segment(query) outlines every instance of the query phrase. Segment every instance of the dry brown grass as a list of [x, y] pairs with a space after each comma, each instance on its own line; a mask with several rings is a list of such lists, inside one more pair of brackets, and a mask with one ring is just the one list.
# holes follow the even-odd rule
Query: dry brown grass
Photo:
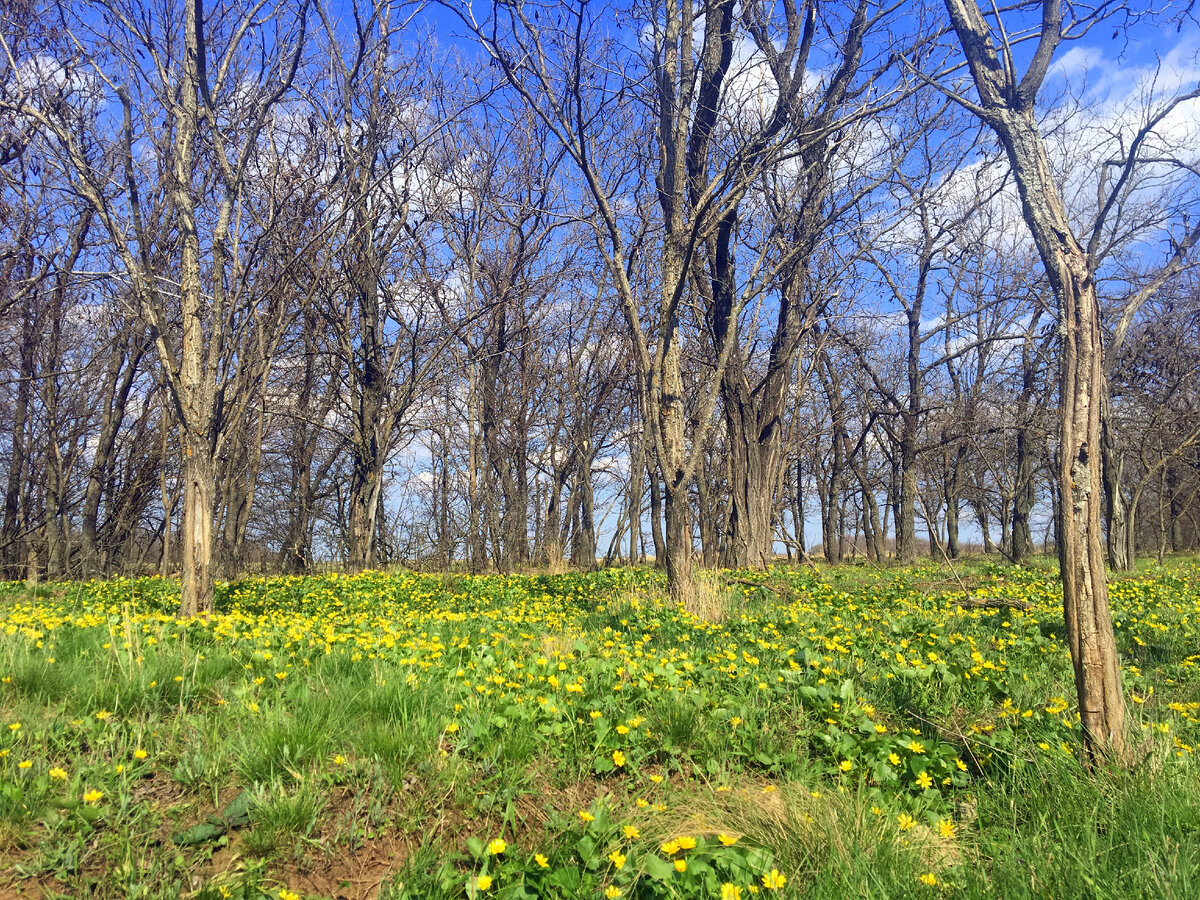
[[746, 838], [750, 844], [772, 850], [781, 871], [791, 872], [797, 884], [835, 866], [849, 871], [853, 863], [871, 862], [879, 854], [910, 857], [912, 866], [936, 873], [961, 863], [963, 854], [958, 842], [921, 823], [901, 833], [893, 816], [874, 813], [868, 800], [860, 794], [833, 790], [811, 791], [802, 784], [769, 785], [750, 783], [724, 791], [698, 790], [684, 809], [643, 819], [641, 830], [644, 836], [660, 843], [686, 834], [712, 836], [723, 833]]
[[719, 623], [725, 621], [732, 613], [736, 600], [740, 598], [740, 594], [736, 595], [729, 585], [723, 582], [716, 572], [697, 572], [695, 579], [695, 592], [691, 601], [685, 607], [689, 613], [707, 622]]

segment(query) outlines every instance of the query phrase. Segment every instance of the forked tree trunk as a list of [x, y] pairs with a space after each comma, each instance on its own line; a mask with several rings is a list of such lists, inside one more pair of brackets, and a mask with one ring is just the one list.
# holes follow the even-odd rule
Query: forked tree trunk
[[1062, 6], [1055, 0], [1043, 4], [1040, 41], [1025, 74], [1018, 82], [1009, 57], [1002, 64], [991, 37], [991, 27], [973, 0], [944, 0], [980, 98], [971, 108], [996, 134], [1005, 148], [1022, 203], [1022, 211], [1057, 299], [1060, 336], [1060, 402], [1057, 486], [1061, 496], [1058, 515], [1058, 543], [1066, 628], [1088, 763], [1110, 758], [1125, 765], [1131, 760], [1118, 655], [1110, 615], [1102, 529], [1101, 414], [1104, 393], [1102, 329], [1096, 287], [1088, 256], [1072, 230], [1035, 117], [1035, 101], [1062, 34]]

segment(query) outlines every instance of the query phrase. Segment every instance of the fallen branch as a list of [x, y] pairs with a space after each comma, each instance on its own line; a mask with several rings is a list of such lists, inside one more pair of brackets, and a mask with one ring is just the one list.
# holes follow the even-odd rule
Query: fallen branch
[[747, 579], [737, 578], [731, 578], [723, 576], [720, 579], [727, 585], [742, 585], [751, 587], [764, 589], [780, 597], [784, 597], [784, 591], [768, 584]]
[[962, 608], [1001, 609], [1008, 608], [1028, 611], [1033, 609], [1033, 605], [1026, 601], [1008, 598], [975, 598], [968, 596], [954, 600]]

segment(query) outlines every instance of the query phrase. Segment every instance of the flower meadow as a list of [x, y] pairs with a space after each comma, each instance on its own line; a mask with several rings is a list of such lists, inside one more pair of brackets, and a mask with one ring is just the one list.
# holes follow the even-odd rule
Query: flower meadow
[[1057, 583], [1051, 567], [1015, 568], [972, 562], [965, 574], [973, 598], [1018, 605], [964, 609], [958, 579], [939, 567], [704, 573], [706, 619], [669, 603], [660, 572], [630, 569], [556, 575], [424, 575], [409, 573], [246, 579], [219, 586], [214, 616], [178, 620], [176, 583], [155, 578], [0, 589], [0, 895], [47, 897], [722, 898], [825, 896], [1200, 897], [1200, 569], [1184, 561], [1112, 583], [1111, 597], [1139, 762], [1132, 772], [1084, 771]]

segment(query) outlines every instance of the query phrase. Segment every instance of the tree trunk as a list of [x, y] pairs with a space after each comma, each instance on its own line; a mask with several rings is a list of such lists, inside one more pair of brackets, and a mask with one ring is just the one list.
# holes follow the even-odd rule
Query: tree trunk
[[989, 517], [986, 508], [982, 502], [978, 503], [972, 503], [972, 507], [981, 533], [984, 554], [990, 556], [994, 554], [996, 550], [991, 534], [989, 522]]
[[1106, 540], [1108, 564], [1114, 571], [1123, 572], [1132, 571], [1135, 563], [1133, 541], [1133, 510], [1127, 508], [1122, 486], [1123, 462], [1115, 438], [1106, 383], [1104, 389], [1101, 417], [1101, 458], [1104, 493], [1104, 508], [1106, 523]]
[[910, 426], [908, 416], [905, 416], [899, 449], [900, 465], [900, 487], [896, 515], [896, 552], [898, 561], [909, 566], [916, 561], [915, 512], [917, 489], [915, 423]]
[[107, 368], [102, 395], [100, 429], [92, 455], [81, 513], [81, 566], [84, 577], [99, 574], [105, 564], [98, 545], [98, 516], [104, 486], [108, 480], [112, 457], [131, 391], [146, 345], [141, 336], [131, 338], [132, 346], [128, 353], [124, 347], [114, 351]]
[[203, 322], [206, 306], [200, 272], [200, 251], [194, 188], [195, 142], [199, 131], [202, 37], [201, 3], [185, 3], [185, 82], [180, 93], [180, 113], [175, 117], [176, 127], [172, 197], [178, 219], [180, 254], [180, 292], [182, 331], [179, 376], [180, 431], [184, 441], [184, 510], [181, 535], [182, 564], [180, 613], [184, 617], [207, 614], [213, 609], [213, 579], [211, 565], [213, 516], [215, 511], [214, 420], [214, 394]]
[[185, 449], [184, 474], [184, 511], [180, 538], [182, 558], [181, 575], [181, 616], [188, 617], [209, 614], [213, 608], [213, 578], [211, 569], [212, 549], [212, 531], [214, 508], [214, 485], [213, 462], [205, 441], [199, 449], [190, 442]]
[[1061, 367], [1059, 483], [1065, 487], [1059, 522], [1059, 555], [1064, 595], [1064, 609], [1083, 730], [1089, 752], [1095, 759], [1110, 754], [1124, 762], [1130, 758], [1119, 662], [1110, 614], [1101, 527], [1102, 485], [1100, 466], [1100, 402], [1103, 389], [1100, 314], [1094, 283], [1084, 267], [1081, 249], [1077, 254], [1063, 254], [1063, 269], [1070, 274], [1063, 287], [1062, 307], [1063, 341]]
[[354, 460], [348, 502], [349, 506], [348, 537], [348, 568], [355, 572], [367, 570], [376, 566], [376, 548], [378, 500], [382, 491], [383, 463], [368, 453]]
[[693, 543], [687, 490], [685, 484], [682, 489], [668, 488], [665, 492], [665, 564], [671, 601], [690, 608], [695, 598], [695, 589], [693, 569]]
[[769, 435], [762, 435], [755, 422], [745, 420], [757, 418], [750, 408], [729, 411], [727, 390], [726, 416], [730, 458], [730, 506], [722, 564], [729, 568], [766, 567], [771, 561], [773, 543], [772, 512], [780, 462], [780, 443], [777, 428]]
[[959, 540], [959, 515], [960, 511], [959, 484], [962, 463], [959, 454], [965, 452], [964, 447], [956, 451], [956, 456], [951, 475], [947, 480], [945, 496], [946, 504], [946, 548], [950, 559], [959, 559], [961, 555]]
[[311, 514], [311, 499], [312, 489], [311, 480], [311, 458], [308, 466], [298, 465], [296, 472], [296, 486], [292, 504], [287, 536], [284, 545], [282, 568], [285, 573], [298, 574], [308, 571], [311, 558], [311, 549], [309, 545], [309, 526]]
[[795, 467], [795, 491], [792, 511], [795, 529], [795, 538], [798, 552], [802, 557], [807, 551], [805, 509], [805, 499], [803, 483], [803, 466], [801, 458], [797, 456]]
[[716, 508], [717, 504], [712, 496], [711, 478], [709, 473], [702, 468], [695, 478], [697, 516], [701, 550], [702, 566], [706, 568], [714, 567], [719, 564], [720, 542]]
[[651, 466], [648, 470], [650, 494], [650, 512], [651, 534], [655, 557], [655, 567], [660, 568], [666, 567], [666, 541], [663, 528], [665, 515], [662, 483], [656, 468]]
[[572, 563], [575, 567], [586, 570], [594, 569], [596, 565], [596, 544], [594, 494], [591, 478], [592, 457], [589, 453], [581, 454], [575, 475], [575, 491], [578, 497], [579, 522], [572, 549]]
[[1031, 407], [1035, 386], [1035, 375], [1032, 349], [1027, 338], [1023, 348], [1022, 375], [1022, 388], [1018, 403], [1017, 424], [1015, 438], [1016, 463], [1013, 486], [1011, 541], [1010, 557], [1016, 565], [1024, 562], [1035, 552], [1031, 529], [1030, 516], [1036, 499], [1034, 477], [1034, 461], [1032, 443]]
[[543, 530], [543, 554], [546, 566], [553, 571], [560, 569], [564, 562], [563, 537], [563, 526], [560, 522], [560, 511], [562, 491], [570, 470], [570, 459], [558, 465], [552, 464], [551, 476], [547, 491], [547, 499]]
[[35, 336], [36, 327], [32, 307], [27, 306], [22, 322], [20, 356], [20, 378], [17, 388], [16, 404], [13, 412], [9, 462], [4, 499], [3, 523], [0, 527], [0, 551], [6, 564], [7, 576], [14, 579], [24, 574], [28, 524], [23, 514], [26, 503], [23, 493], [28, 490], [27, 453], [28, 440], [27, 431], [34, 382], [36, 341]]
[[630, 439], [630, 472], [628, 484], [627, 514], [629, 534], [629, 551], [627, 561], [629, 565], [636, 565], [642, 562], [640, 554], [642, 507], [644, 488], [644, 440], [639, 434]]
[[1057, 300], [1060, 337], [1060, 403], [1057, 485], [1061, 495], [1058, 518], [1058, 544], [1067, 637], [1074, 669], [1076, 690], [1088, 762], [1110, 757], [1125, 765], [1131, 762], [1117, 649], [1111, 619], [1101, 523], [1103, 502], [1101, 416], [1104, 393], [1104, 360], [1100, 310], [1088, 253], [1074, 235], [1035, 117], [1035, 100], [1062, 34], [1062, 4], [1049, 0], [1043, 5], [1040, 42], [1030, 67], [1020, 82], [1000, 61], [991, 37], [991, 27], [973, 0], [944, 0], [980, 98], [975, 111], [996, 134], [1005, 149], [1020, 196], [1023, 214]]

